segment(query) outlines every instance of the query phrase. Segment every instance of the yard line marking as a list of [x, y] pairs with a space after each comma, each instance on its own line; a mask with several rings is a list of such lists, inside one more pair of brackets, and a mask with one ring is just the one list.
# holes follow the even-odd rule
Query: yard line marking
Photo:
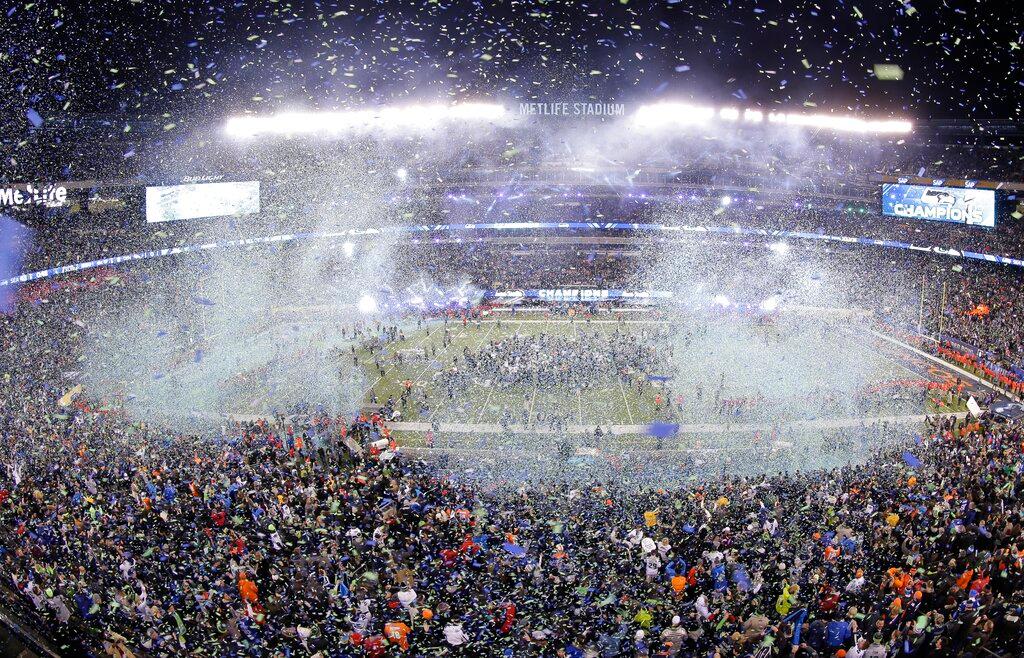
[[[483, 404], [478, 411], [476, 419], [478, 423], [487, 409], [492, 395], [495, 388], [495, 381], [492, 380], [491, 384], [488, 388], [488, 392]], [[494, 329], [497, 323], [492, 323], [483, 340], [481, 340], [477, 346], [478, 351], [487, 341]]]
[[629, 402], [624, 389], [622, 382], [621, 373], [616, 373], [616, 378], [619, 388], [621, 394], [623, 398], [626, 408], [629, 420], [631, 425], [635, 424], [633, 415], [630, 408]]
[[[468, 322], [458, 333], [453, 333], [451, 343], [447, 346], [442, 348], [442, 352], [438, 355], [438, 362], [442, 364], [442, 370], [446, 363], [446, 357], [450, 354], [450, 350], [454, 347], [455, 339], [465, 336], [470, 333], [469, 327], [472, 323]], [[417, 375], [422, 377], [424, 372], [430, 373], [430, 377], [423, 380], [428, 382], [433, 392], [433, 374], [427, 367], [433, 362], [428, 360], [423, 367], [417, 369]], [[431, 408], [425, 420], [429, 422], [433, 420], [434, 416], [440, 409], [440, 405], [431, 405]], [[458, 322], [456, 322], [456, 328], [458, 328]], [[426, 385], [423, 390], [426, 390]]]
[[[383, 381], [384, 377], [388, 375], [389, 371], [397, 369], [397, 367], [393, 364], [389, 367], [385, 367], [385, 372], [383, 376], [379, 376], [376, 380], [359, 398], [361, 404], [367, 397], [381, 381]], [[429, 336], [425, 334], [416, 345], [414, 349], [418, 348], [426, 341]], [[390, 347], [400, 342], [396, 340], [386, 345], [385, 347]], [[383, 354], [383, 348], [382, 350], [382, 356]]]
[[[635, 423], [634, 417], [632, 413], [629, 401], [622, 383], [621, 372], [616, 371], [614, 375], [621, 395], [623, 399], [630, 425], [634, 425]], [[612, 328], [609, 332], [609, 328], [601, 328], [606, 334], [611, 333], [613, 336], [617, 328]]]
[[[577, 385], [576, 392], [578, 415], [578, 422], [581, 426], [583, 423], [583, 409], [581, 391]], [[572, 324], [574, 331], [574, 335], [577, 342], [579, 341], [579, 336], [580, 332], [577, 325], [574, 321]]]
[[[398, 365], [392, 364], [390, 368], [385, 368], [385, 373], [384, 377], [378, 377], [377, 381], [363, 395], [360, 399], [364, 405], [367, 397], [382, 380], [389, 375], [392, 375], [399, 370]], [[432, 359], [428, 357], [426, 348], [424, 348], [424, 364], [413, 371], [414, 376], [417, 380], [423, 375]], [[416, 344], [415, 349], [421, 347], [430, 337], [427, 332], [430, 328], [430, 323], [429, 321], [424, 324], [424, 334]], [[445, 327], [443, 321], [435, 323], [441, 330], [442, 337]], [[458, 333], [453, 335], [453, 339], [464, 335], [467, 331], [464, 329]], [[448, 353], [448, 347], [445, 347], [438, 356], [442, 357]], [[396, 345], [400, 342], [398, 340], [388, 344], [388, 346]]]
[[[533, 422], [534, 424], [534, 411], [536, 398], [540, 383], [539, 379], [535, 379], [534, 384], [532, 388], [530, 404], [526, 426], [523, 426], [528, 429]], [[547, 324], [545, 324], [545, 331], [547, 327]], [[523, 324], [521, 320], [519, 324]], [[546, 333], [543, 330], [542, 333]]]
[[526, 426], [528, 428], [533, 421], [534, 416], [533, 414], [536, 397], [537, 389], [537, 382], [535, 381], [532, 390], [528, 414]]

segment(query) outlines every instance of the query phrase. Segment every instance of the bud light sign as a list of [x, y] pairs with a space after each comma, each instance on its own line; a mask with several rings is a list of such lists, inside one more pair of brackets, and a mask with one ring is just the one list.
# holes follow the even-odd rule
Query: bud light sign
[[986, 190], [944, 187], [938, 184], [930, 186], [886, 183], [882, 185], [882, 213], [889, 216], [959, 223], [974, 226], [995, 227], [995, 190]]

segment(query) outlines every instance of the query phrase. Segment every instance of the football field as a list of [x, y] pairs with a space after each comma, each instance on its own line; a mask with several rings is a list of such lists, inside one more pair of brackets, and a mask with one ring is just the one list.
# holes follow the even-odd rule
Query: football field
[[485, 321], [477, 324], [456, 322], [449, 323], [452, 341], [447, 347], [442, 345], [443, 326], [436, 325], [410, 335], [404, 343], [392, 344], [390, 354], [402, 351], [403, 364], [387, 364], [383, 377], [371, 367], [366, 373], [378, 375], [367, 395], [374, 392], [381, 404], [390, 397], [400, 398], [404, 381], [412, 381], [415, 390], [427, 392], [427, 410], [422, 412], [415, 405], [403, 412], [402, 420], [484, 424], [499, 424], [503, 413], [510, 413], [521, 425], [524, 412], [535, 424], [537, 419], [563, 418], [574, 424], [643, 424], [655, 417], [655, 396], [662, 389], [647, 385], [642, 393], [616, 380], [603, 382], [586, 390], [546, 389], [540, 386], [525, 388], [507, 388], [494, 385], [487, 379], [477, 379], [455, 399], [450, 399], [437, 383], [435, 376], [442, 368], [453, 367], [453, 356], [462, 361], [464, 349], [475, 353], [492, 341], [499, 341], [514, 334], [558, 336], [576, 340], [582, 332], [612, 333], [619, 325], [613, 322], [570, 322], [563, 319], [532, 319]]
[[[601, 319], [589, 321], [521, 313], [516, 317], [472, 323], [448, 322], [450, 342], [444, 345], [445, 326], [439, 321], [406, 332], [406, 340], [389, 343], [380, 353], [357, 352], [366, 384], [363, 402], [369, 409], [393, 399], [400, 413], [399, 428], [421, 431], [430, 426], [477, 431], [549, 432], [557, 429], [575, 431], [618, 428], [617, 433], [643, 433], [650, 423], [675, 424], [700, 430], [713, 428], [776, 427], [821, 422], [852, 426], [862, 417], [895, 417], [941, 410], [926, 404], [922, 388], [886, 387], [886, 382], [924, 381], [924, 376], [911, 371], [860, 337], [834, 327], [823, 330], [800, 328], [787, 337], [774, 327], [728, 326], [697, 329], [666, 321]], [[498, 384], [487, 377], [475, 376], [454, 392], [442, 384], [441, 370], [465, 367], [465, 353], [476, 354], [491, 344], [511, 338], [543, 335], [573, 341], [612, 335], [616, 332], [637, 334], [642, 341], [656, 345], [662, 358], [646, 372], [632, 372], [630, 377], [596, 376], [585, 387]], [[411, 385], [410, 403], [397, 404], [406, 386]], [[857, 391], [880, 388], [863, 400], [854, 398]]]

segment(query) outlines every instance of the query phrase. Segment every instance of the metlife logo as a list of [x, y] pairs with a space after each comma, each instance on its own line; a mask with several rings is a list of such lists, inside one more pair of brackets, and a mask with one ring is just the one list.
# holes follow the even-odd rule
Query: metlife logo
[[67, 189], [62, 186], [51, 185], [37, 186], [30, 184], [26, 184], [24, 189], [9, 187], [0, 188], [0, 207], [19, 207], [34, 206], [57, 207], [65, 205], [67, 201]]

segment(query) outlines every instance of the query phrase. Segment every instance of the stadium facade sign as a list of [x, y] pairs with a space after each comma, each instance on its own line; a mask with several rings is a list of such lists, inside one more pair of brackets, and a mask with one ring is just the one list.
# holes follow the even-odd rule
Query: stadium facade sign
[[626, 108], [624, 103], [577, 102], [561, 101], [563, 102], [519, 102], [519, 114], [523, 116], [560, 116], [583, 117], [620, 117], [626, 115]]
[[36, 186], [32, 184], [25, 184], [24, 186], [0, 188], [0, 207], [38, 206], [55, 207], [63, 206], [67, 201], [67, 188], [62, 185], [50, 185]]

